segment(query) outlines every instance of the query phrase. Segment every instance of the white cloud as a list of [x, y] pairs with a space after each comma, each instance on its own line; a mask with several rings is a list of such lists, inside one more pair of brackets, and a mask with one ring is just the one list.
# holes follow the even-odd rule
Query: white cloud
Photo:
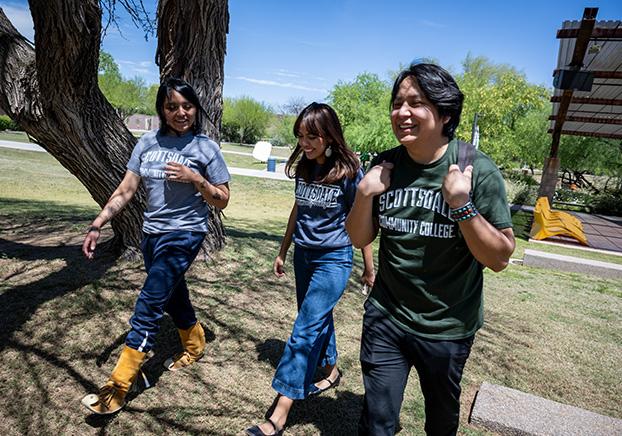
[[287, 88], [303, 90], [307, 91], [320, 92], [326, 93], [328, 91], [326, 89], [316, 88], [296, 84], [287, 82], [287, 83], [270, 80], [266, 80], [250, 78], [242, 76], [238, 76], [230, 78], [240, 80], [260, 85], [269, 86], [273, 86]]
[[274, 74], [277, 76], [294, 78], [298, 79], [302, 79], [306, 78], [307, 80], [318, 81], [326, 81], [327, 79], [323, 77], [316, 76], [312, 76], [304, 72], [290, 71], [282, 68], [275, 71]]
[[301, 74], [300, 73], [290, 72], [286, 70], [280, 69], [275, 72], [275, 75], [285, 77], [297, 78], [301, 77]]
[[5, 14], [18, 31], [25, 37], [34, 43], [34, 27], [29, 8], [25, 5], [9, 5], [11, 4], [1, 7]]
[[439, 23], [431, 21], [425, 20], [418, 20], [418, 23], [424, 26], [430, 27], [438, 29], [442, 29], [447, 27], [446, 25]]
[[115, 61], [120, 65], [127, 65], [128, 67], [139, 68], [146, 68], [155, 67], [155, 63], [152, 61], [141, 61], [137, 62], [135, 61], [121, 60], [117, 60], [119, 61]]

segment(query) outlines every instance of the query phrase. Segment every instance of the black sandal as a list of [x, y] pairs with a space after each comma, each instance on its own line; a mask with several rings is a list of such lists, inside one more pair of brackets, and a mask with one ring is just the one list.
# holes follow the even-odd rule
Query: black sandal
[[284, 430], [283, 428], [279, 429], [275, 423], [269, 418], [266, 418], [266, 421], [272, 425], [274, 432], [270, 434], [267, 434], [262, 431], [259, 426], [255, 425], [246, 429], [246, 434], [249, 436], [279, 436], [283, 435]]
[[311, 395], [318, 395], [328, 390], [336, 387], [339, 386], [342, 375], [342, 371], [338, 369], [338, 374], [336, 378], [334, 378], [336, 379], [331, 381], [329, 377], [327, 377], [315, 383], [321, 383], [322, 381], [326, 381], [330, 384], [327, 387], [323, 388], [319, 388], [315, 385], [316, 389], [308, 394]]

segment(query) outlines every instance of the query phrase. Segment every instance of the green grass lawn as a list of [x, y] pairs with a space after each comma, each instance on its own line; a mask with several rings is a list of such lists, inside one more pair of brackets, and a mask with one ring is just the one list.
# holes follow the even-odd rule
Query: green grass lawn
[[17, 142], [23, 142], [25, 143], [30, 142], [25, 132], [15, 131], [0, 131], [0, 140], [12, 141]]
[[[229, 239], [225, 248], [207, 262], [196, 262], [186, 276], [197, 314], [207, 329], [208, 351], [204, 359], [186, 371], [175, 373], [162, 372], [161, 362], [180, 347], [172, 322], [165, 316], [154, 354], [143, 367], [155, 387], [132, 394], [133, 400], [123, 412], [109, 419], [93, 419], [79, 404], [80, 397], [105, 381], [114, 365], [128, 329], [127, 322], [145, 274], [140, 262], [123, 260], [100, 253], [95, 262], [88, 262], [79, 255], [84, 228], [99, 210], [83, 187], [47, 154], [0, 149], [0, 396], [0, 433], [6, 434], [240, 434], [250, 424], [260, 421], [273, 399], [270, 381], [296, 314], [295, 291], [291, 258], [287, 262], [287, 276], [280, 280], [270, 273], [293, 201], [293, 185], [289, 182], [234, 176], [231, 182], [231, 202], [224, 215]], [[463, 377], [461, 435], [490, 434], [466, 422], [477, 388], [484, 380], [622, 419], [622, 344], [622, 281], [511, 265], [501, 273], [485, 272], [485, 326], [479, 331]], [[334, 314], [343, 380], [339, 388], [295, 405], [287, 429], [287, 434], [355, 435], [363, 392], [358, 357], [364, 296], [360, 292], [361, 261], [358, 255], [351, 281]], [[402, 435], [423, 435], [423, 403], [415, 372], [411, 374], [401, 414]], [[519, 254], [525, 248], [546, 249], [522, 239], [529, 216], [514, 215]], [[591, 256], [595, 254], [572, 250], [574, 256]]]

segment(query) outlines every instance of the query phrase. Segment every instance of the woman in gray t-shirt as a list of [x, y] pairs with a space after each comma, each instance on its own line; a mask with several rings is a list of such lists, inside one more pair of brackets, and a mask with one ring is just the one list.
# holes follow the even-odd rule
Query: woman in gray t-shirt
[[205, 334], [195, 315], [184, 276], [199, 251], [206, 233], [210, 205], [223, 210], [229, 202], [229, 174], [218, 145], [201, 133], [201, 118], [205, 113], [193, 88], [181, 79], [170, 78], [161, 85], [157, 93], [156, 107], [160, 120], [160, 129], [144, 134], [134, 148], [124, 178], [89, 228], [83, 244], [83, 252], [88, 259], [92, 259], [100, 234], [100, 228], [113, 218], [132, 199], [142, 179], [147, 193], [147, 208], [144, 214], [142, 249], [147, 275], [130, 321], [131, 329], [127, 336], [123, 350], [109, 380], [100, 388], [97, 394], [89, 394], [82, 399], [82, 404], [95, 414], [112, 414], [124, 407], [126, 394], [137, 376], [146, 354], [152, 348], [164, 311], [170, 315], [178, 329], [184, 351], [165, 362], [167, 369], [174, 371], [188, 366], [203, 356], [205, 345]]

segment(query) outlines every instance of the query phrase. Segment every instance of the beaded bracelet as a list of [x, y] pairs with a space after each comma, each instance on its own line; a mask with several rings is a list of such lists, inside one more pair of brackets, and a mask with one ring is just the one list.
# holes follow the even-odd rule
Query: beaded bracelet
[[454, 209], [450, 209], [450, 216], [454, 221], [458, 222], [467, 220], [472, 218], [478, 215], [479, 213], [470, 199], [466, 204], [459, 208]]

